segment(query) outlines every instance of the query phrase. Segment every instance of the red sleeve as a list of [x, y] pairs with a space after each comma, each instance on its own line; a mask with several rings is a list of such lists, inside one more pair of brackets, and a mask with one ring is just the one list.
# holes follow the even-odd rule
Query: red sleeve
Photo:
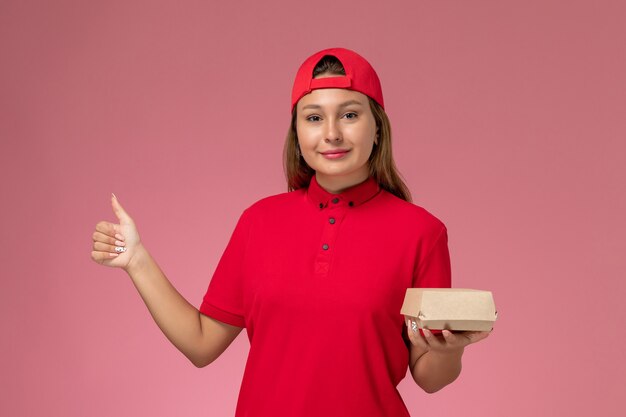
[[[416, 272], [413, 278], [413, 288], [451, 288], [451, 268], [448, 241], [447, 230], [444, 225], [437, 236], [430, 249], [423, 254], [418, 261]], [[441, 330], [430, 330], [434, 334], [440, 334]], [[423, 334], [421, 328], [419, 333]]]
[[245, 327], [243, 303], [243, 266], [245, 265], [249, 234], [249, 221], [247, 211], [244, 211], [239, 220], [217, 266], [204, 297], [199, 312], [222, 322], [239, 327]]
[[451, 266], [448, 245], [448, 239], [447, 230], [444, 225], [435, 237], [434, 243], [419, 257], [413, 281], [413, 288], [451, 288]]

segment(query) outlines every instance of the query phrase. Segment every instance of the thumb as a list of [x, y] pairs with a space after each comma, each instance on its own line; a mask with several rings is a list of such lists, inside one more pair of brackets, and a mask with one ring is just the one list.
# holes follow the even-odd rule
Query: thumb
[[121, 205], [118, 200], [116, 196], [112, 192], [112, 207], [114, 212], [120, 223], [131, 223], [132, 221], [131, 217], [128, 214]]

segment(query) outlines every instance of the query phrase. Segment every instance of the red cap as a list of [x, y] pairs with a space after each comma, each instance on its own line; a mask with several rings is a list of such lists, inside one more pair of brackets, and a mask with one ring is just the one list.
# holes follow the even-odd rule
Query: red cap
[[[305, 95], [316, 89], [325, 88], [344, 88], [360, 92], [372, 98], [384, 109], [384, 104], [382, 90], [379, 78], [372, 66], [361, 56], [355, 52], [344, 48], [329, 48], [318, 52], [306, 59], [299, 69], [296, 75], [292, 91], [291, 108], [292, 112], [299, 100]], [[345, 70], [346, 75], [342, 76], [321, 78], [314, 79], [312, 74], [315, 67], [318, 63], [325, 55], [331, 55], [336, 57], [342, 64]]]

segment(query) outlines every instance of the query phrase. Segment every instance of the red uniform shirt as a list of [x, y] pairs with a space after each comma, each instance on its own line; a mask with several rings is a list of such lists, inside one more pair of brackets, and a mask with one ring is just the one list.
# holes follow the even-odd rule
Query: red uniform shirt
[[409, 354], [404, 317], [400, 313], [406, 289], [412, 287], [451, 287], [451, 272], [446, 227], [441, 221], [423, 208], [407, 202], [380, 188], [373, 177], [338, 194], [332, 194], [321, 188], [313, 176], [310, 187], [261, 199], [244, 211], [218, 264], [199, 311], [225, 323], [246, 328], [251, 345], [237, 404], [236, 417], [274, 417], [279, 416], [310, 417], [368, 417], [409, 416], [408, 411], [396, 387], [407, 373]]

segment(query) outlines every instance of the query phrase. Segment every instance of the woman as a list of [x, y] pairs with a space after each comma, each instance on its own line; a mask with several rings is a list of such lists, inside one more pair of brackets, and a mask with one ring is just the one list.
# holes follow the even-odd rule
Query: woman
[[215, 271], [199, 310], [186, 301], [172, 286], [141, 242], [134, 222], [113, 195], [111, 204], [120, 224], [99, 222], [94, 233], [92, 259], [104, 265], [123, 268], [130, 276], [156, 322], [169, 340], [199, 368], [213, 362], [245, 327], [251, 343], [235, 416], [409, 416], [396, 387], [409, 369], [415, 382], [426, 392], [436, 392], [459, 377], [464, 347], [487, 337], [488, 332], [418, 332], [411, 323], [405, 323], [400, 311], [407, 287], [450, 287], [450, 262], [445, 225], [425, 209], [410, 203], [410, 195], [395, 168], [391, 150], [391, 128], [385, 113], [381, 86], [376, 72], [363, 57], [342, 47], [319, 51], [302, 63], [294, 82], [291, 106], [292, 120], [283, 152], [289, 192], [263, 198], [244, 210]]

